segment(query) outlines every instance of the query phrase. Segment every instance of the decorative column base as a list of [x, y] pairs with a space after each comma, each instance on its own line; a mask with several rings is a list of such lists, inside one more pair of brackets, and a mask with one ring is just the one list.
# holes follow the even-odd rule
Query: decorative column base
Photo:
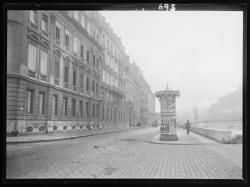
[[178, 138], [176, 134], [160, 134], [159, 140], [162, 141], [178, 141]]

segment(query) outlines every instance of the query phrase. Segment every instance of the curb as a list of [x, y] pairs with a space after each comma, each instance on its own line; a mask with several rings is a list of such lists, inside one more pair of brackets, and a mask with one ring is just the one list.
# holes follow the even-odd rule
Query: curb
[[57, 141], [64, 140], [75, 139], [85, 137], [97, 135], [101, 134], [105, 134], [114, 132], [128, 130], [137, 129], [139, 128], [129, 128], [125, 129], [121, 129], [115, 130], [104, 132], [99, 132], [91, 134], [88, 134], [77, 136], [66, 137], [53, 139], [35, 140], [18, 141], [7, 142], [6, 140], [6, 144], [17, 144], [32, 143], [47, 142]]

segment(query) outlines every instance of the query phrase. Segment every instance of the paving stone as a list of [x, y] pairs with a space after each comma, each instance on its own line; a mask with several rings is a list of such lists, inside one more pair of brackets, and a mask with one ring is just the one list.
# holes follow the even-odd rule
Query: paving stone
[[[145, 128], [141, 129], [135, 129], [131, 131], [118, 132], [88, 137], [80, 139], [60, 141], [61, 142], [47, 142], [35, 144], [15, 145], [7, 145], [7, 161], [6, 170], [7, 178], [162, 178], [169, 179], [174, 178], [179, 179], [183, 178], [216, 179], [242, 179], [242, 144], [228, 144], [212, 143], [200, 136], [192, 133], [187, 137], [182, 138], [193, 142], [193, 144], [155, 144], [150, 142], [159, 132], [159, 128]], [[180, 129], [179, 133], [185, 135]], [[100, 148], [93, 148], [97, 146]]]

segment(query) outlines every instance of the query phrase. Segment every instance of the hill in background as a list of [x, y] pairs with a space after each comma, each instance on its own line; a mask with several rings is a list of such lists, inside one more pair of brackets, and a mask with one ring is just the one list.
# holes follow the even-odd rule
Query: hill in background
[[230, 93], [220, 98], [206, 110], [201, 114], [199, 114], [199, 120], [217, 121], [226, 120], [241, 120], [242, 118], [242, 102], [243, 98], [242, 93], [242, 87], [240, 87], [235, 91]]

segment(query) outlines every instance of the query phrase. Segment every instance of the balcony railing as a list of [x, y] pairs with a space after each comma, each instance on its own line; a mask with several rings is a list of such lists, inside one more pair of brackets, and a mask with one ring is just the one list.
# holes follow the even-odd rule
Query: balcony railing
[[77, 53], [75, 52], [73, 52], [73, 56], [76, 57], [77, 57]]
[[61, 41], [57, 39], [55, 39], [56, 44], [59, 46], [61, 45]]
[[80, 92], [84, 94], [84, 89], [82, 88], [80, 88]]
[[40, 80], [47, 81], [47, 75], [40, 74]]
[[73, 90], [76, 91], [77, 91], [77, 86], [75, 85], [73, 85]]
[[38, 25], [37, 25], [30, 21], [29, 24], [32, 29], [37, 31], [38, 29]]
[[46, 37], [47, 39], [49, 35], [49, 33], [47, 31], [42, 30], [42, 35]]
[[54, 84], [59, 85], [59, 82], [61, 82], [57, 79], [55, 79], [54, 82]]
[[69, 51], [69, 46], [66, 45], [64, 46], [65, 50]]
[[86, 91], [87, 95], [90, 95], [90, 91], [88, 90]]
[[65, 88], [69, 88], [69, 83], [68, 82], [64, 82], [64, 86]]
[[28, 76], [35, 78], [36, 72], [29, 70], [28, 71]]

